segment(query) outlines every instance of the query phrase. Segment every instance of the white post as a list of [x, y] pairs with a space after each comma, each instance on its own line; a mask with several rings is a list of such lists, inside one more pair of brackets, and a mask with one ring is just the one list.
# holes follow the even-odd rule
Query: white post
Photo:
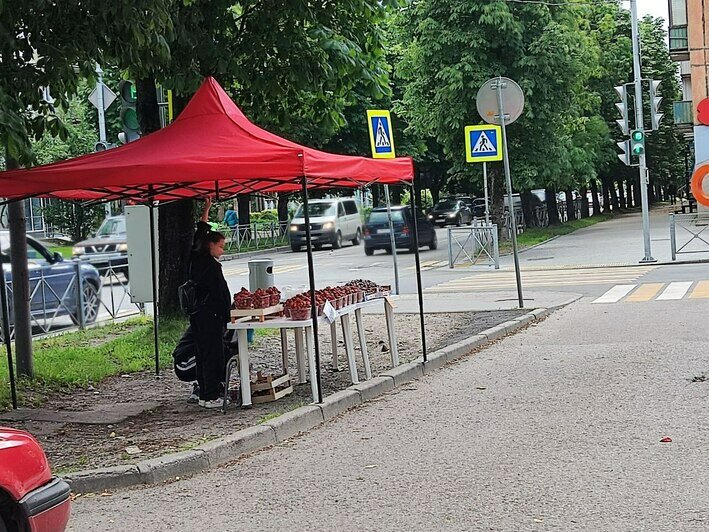
[[390, 243], [393, 261], [395, 280], [395, 286], [396, 294], [400, 295], [399, 277], [397, 257], [396, 249], [395, 236], [391, 214], [391, 208], [389, 190], [388, 185], [384, 185], [385, 195], [387, 210], [388, 222], [390, 233]]

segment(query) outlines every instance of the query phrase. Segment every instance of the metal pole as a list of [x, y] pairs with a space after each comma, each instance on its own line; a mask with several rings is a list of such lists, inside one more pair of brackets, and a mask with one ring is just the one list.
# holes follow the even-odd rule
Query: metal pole
[[517, 237], [517, 227], [512, 192], [512, 187], [509, 160], [508, 147], [502, 89], [502, 79], [500, 76], [496, 85], [498, 99], [499, 119], [502, 131], [504, 166], [509, 207], [510, 223], [512, 234], [513, 251], [519, 308], [524, 308], [518, 252]]
[[485, 219], [486, 225], [490, 225], [490, 218], [488, 188], [487, 163], [483, 161], [483, 175], [484, 185], [485, 215]]
[[318, 394], [318, 402], [322, 404], [323, 398], [320, 359], [319, 341], [318, 332], [318, 322], [317, 309], [315, 295], [315, 287], [314, 270], [310, 224], [307, 184], [307, 179], [303, 175], [302, 182], [303, 205], [306, 236], [306, 244], [311, 305], [311, 318], [313, 327], [316, 375]]
[[105, 111], [104, 106], [104, 100], [103, 81], [102, 77], [103, 71], [97, 62], [96, 66], [97, 80], [96, 84], [98, 112], [99, 134], [99, 140], [106, 143]]
[[427, 353], [425, 327], [423, 300], [420, 261], [419, 248], [417, 215], [416, 206], [416, 196], [415, 187], [412, 181], [410, 194], [411, 198], [412, 215], [414, 226], [414, 228], [415, 263], [416, 267], [417, 287], [419, 306], [420, 322], [422, 342], [423, 360], [425, 363], [427, 360]]
[[7, 352], [8, 368], [10, 383], [13, 409], [17, 410], [17, 404], [16, 385], [14, 371], [14, 366], [12, 356], [12, 346], [10, 324], [9, 307], [7, 297], [7, 291], [5, 273], [4, 267], [0, 263], [0, 269], [2, 272], [2, 280], [0, 280], [0, 301], [2, 308], [2, 322], [3, 336]]
[[400, 292], [399, 275], [397, 257], [395, 237], [392, 218], [391, 217], [391, 210], [389, 190], [388, 185], [384, 185], [388, 222], [390, 234], [390, 243], [393, 261], [395, 280], [395, 286], [396, 294], [399, 296]]
[[[640, 130], [644, 132], [643, 113], [641, 69], [637, 9], [637, 0], [630, 0], [633, 55], [635, 99], [635, 129]], [[647, 188], [649, 180], [649, 176], [646, 164], [646, 156], [644, 152], [639, 155], [639, 169], [642, 211], [644, 246], [644, 256], [639, 263], [656, 262], [651, 253], [651, 244], [649, 218], [648, 192]]]
[[152, 285], [153, 307], [154, 343], [155, 369], [156, 378], [160, 376], [159, 363], [159, 339], [158, 335], [159, 331], [158, 316], [158, 301], [157, 278], [157, 266], [155, 258], [156, 245], [155, 238], [154, 205], [152, 200], [149, 205], [150, 211], [150, 238]]

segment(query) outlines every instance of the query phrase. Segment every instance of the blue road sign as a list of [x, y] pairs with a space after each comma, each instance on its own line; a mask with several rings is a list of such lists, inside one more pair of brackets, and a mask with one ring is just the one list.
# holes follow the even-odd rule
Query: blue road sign
[[381, 110], [368, 110], [367, 114], [372, 154], [373, 158], [395, 158], [395, 153], [394, 142], [391, 127], [391, 120], [389, 111]]
[[502, 160], [503, 156], [501, 143], [502, 143], [501, 127], [493, 125], [480, 125], [476, 126], [465, 126], [466, 162], [483, 162], [498, 161]]

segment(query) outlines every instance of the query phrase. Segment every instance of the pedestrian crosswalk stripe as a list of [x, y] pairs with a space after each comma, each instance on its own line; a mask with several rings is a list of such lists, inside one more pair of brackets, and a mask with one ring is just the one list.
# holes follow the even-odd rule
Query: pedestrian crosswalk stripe
[[593, 301], [593, 303], [615, 303], [619, 301], [634, 289], [636, 285], [632, 284], [633, 285], [617, 285], [613, 287], [600, 297]]
[[[526, 270], [521, 271], [522, 284], [526, 287], [561, 286], [587, 285], [594, 284], [614, 284], [635, 281], [657, 266], [646, 266], [644, 267], [618, 268], [590, 268], [547, 270]], [[516, 287], [515, 271], [506, 270], [497, 272], [482, 273], [444, 282], [426, 289], [430, 292], [442, 292], [507, 289]]]
[[[305, 268], [305, 265], [294, 264], [292, 265], [288, 265], [276, 266], [273, 271], [276, 273], [287, 273], [297, 271]], [[248, 268], [234, 268], [228, 269], [224, 268], [223, 272], [225, 276], [243, 276], [248, 275], [249, 271]]]
[[636, 302], [648, 301], [654, 298], [663, 287], [665, 283], [647, 283], [639, 286], [632, 294], [627, 297], [626, 301], [638, 301]]
[[697, 283], [694, 289], [688, 297], [692, 299], [705, 298], [709, 298], [709, 281], [701, 281]]
[[657, 298], [657, 300], [678, 300], [683, 298], [693, 283], [691, 282], [674, 282], [670, 283], [667, 287]]

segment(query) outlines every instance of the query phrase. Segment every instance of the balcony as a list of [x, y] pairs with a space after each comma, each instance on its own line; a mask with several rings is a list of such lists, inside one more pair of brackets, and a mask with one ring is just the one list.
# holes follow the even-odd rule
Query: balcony
[[674, 125], [693, 125], [693, 101], [681, 101], [679, 102], [673, 102]]
[[669, 49], [671, 57], [675, 61], [685, 61], [689, 59], [688, 38], [688, 30], [686, 25], [681, 26], [674, 26], [669, 28]]

